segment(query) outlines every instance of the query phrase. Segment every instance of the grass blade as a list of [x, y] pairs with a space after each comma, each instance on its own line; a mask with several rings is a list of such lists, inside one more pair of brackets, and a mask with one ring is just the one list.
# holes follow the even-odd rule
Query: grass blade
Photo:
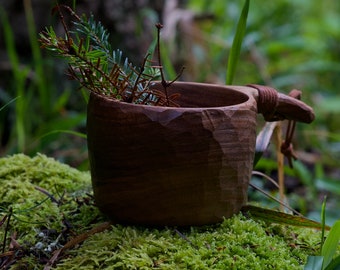
[[249, 0], [246, 0], [246, 1], [243, 7], [241, 15], [239, 19], [237, 27], [236, 32], [232, 45], [229, 56], [227, 70], [226, 78], [226, 82], [227, 86], [232, 84], [236, 68], [240, 54], [242, 44], [246, 29], [247, 20], [249, 8]]
[[33, 62], [33, 69], [36, 74], [35, 78], [39, 94], [40, 104], [44, 114], [47, 115], [51, 113], [52, 102], [51, 104], [50, 90], [48, 92], [48, 84], [46, 81], [46, 72], [44, 69], [43, 60], [37, 36], [37, 31], [36, 31], [32, 5], [31, 0], [23, 0], [26, 19], [27, 27], [31, 49], [32, 56]]
[[322, 269], [323, 257], [321, 256], [308, 256], [306, 265], [304, 266], [304, 270], [318, 270]]
[[340, 220], [336, 221], [338, 222], [335, 222], [330, 231], [322, 247], [321, 255], [324, 256], [323, 268], [321, 269], [325, 269], [329, 264], [331, 262], [334, 255], [337, 249], [339, 243], [340, 237]]
[[20, 97], [15, 97], [17, 98], [14, 98], [9, 101], [1, 107], [0, 106], [0, 111], [2, 111], [4, 109], [17, 99]]
[[324, 270], [340, 270], [340, 256], [338, 256], [332, 260]]
[[39, 140], [43, 138], [53, 134], [57, 134], [61, 133], [66, 134], [74, 135], [81, 138], [86, 139], [87, 139], [87, 135], [83, 133], [71, 130], [55, 130], [51, 131], [45, 134], [40, 137], [39, 136]]
[[[299, 216], [296, 216], [277, 211], [263, 208], [251, 205], [247, 205], [242, 207], [241, 211], [245, 214], [250, 214], [252, 217], [260, 219], [269, 222], [300, 227], [320, 229], [322, 228], [322, 225], [318, 222]], [[329, 227], [325, 225], [325, 229], [329, 229]]]
[[11, 66], [15, 83], [16, 96], [20, 97], [17, 101], [15, 105], [15, 114], [16, 118], [15, 121], [18, 151], [24, 152], [25, 148], [26, 140], [26, 130], [25, 121], [26, 109], [28, 105], [27, 100], [27, 96], [25, 92], [25, 84], [26, 78], [29, 72], [29, 67], [22, 68], [20, 67], [19, 58], [15, 49], [15, 41], [13, 31], [8, 19], [8, 17], [4, 9], [0, 5], [0, 20], [3, 27], [4, 38], [6, 49]]
[[254, 161], [254, 166], [253, 164], [254, 168], [268, 147], [270, 143], [272, 135], [277, 125], [277, 122], [267, 122], [263, 128], [261, 130], [256, 139], [255, 156]]
[[322, 253], [322, 248], [324, 244], [325, 227], [325, 212], [326, 202], [327, 196], [325, 196], [322, 204], [321, 213], [321, 222], [322, 226], [321, 243], [321, 251]]

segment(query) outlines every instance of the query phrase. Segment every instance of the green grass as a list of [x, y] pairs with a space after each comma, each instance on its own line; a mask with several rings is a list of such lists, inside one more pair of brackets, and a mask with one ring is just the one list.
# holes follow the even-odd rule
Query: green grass
[[[34, 20], [32, 7], [29, 1], [24, 0], [24, 8], [26, 16], [26, 24], [22, 27], [27, 27], [32, 58], [29, 61], [21, 59], [20, 53], [16, 50], [14, 33], [8, 19], [8, 14], [0, 5], [1, 23], [3, 27], [3, 38], [5, 45], [12, 72], [9, 82], [4, 88], [5, 94], [0, 96], [2, 103], [6, 104], [0, 112], [2, 120], [6, 115], [14, 114], [10, 121], [14, 124], [9, 126], [3, 126], [6, 124], [0, 123], [1, 130], [8, 129], [11, 135], [9, 140], [2, 150], [2, 152], [10, 154], [20, 152], [30, 154], [34, 154], [37, 152], [43, 152], [51, 155], [55, 155], [56, 147], [60, 147], [59, 151], [63, 152], [63, 147], [68, 148], [67, 151], [75, 153], [75, 147], [82, 149], [81, 151], [85, 152], [86, 141], [81, 142], [74, 137], [83, 132], [86, 116], [85, 111], [87, 102], [83, 102], [80, 94], [73, 89], [70, 89], [70, 85], [65, 79], [65, 75], [56, 73], [57, 69], [56, 65], [51, 66], [52, 59], [43, 55], [38, 43], [38, 37]], [[78, 165], [83, 164], [84, 168], [88, 168], [87, 162], [84, 158], [80, 161], [77, 161], [73, 164]], [[81, 110], [79, 111], [65, 108], [72, 102]], [[69, 135], [56, 135], [58, 130], [67, 130]], [[70, 156], [61, 155], [60, 159], [72, 161]], [[63, 81], [59, 82], [61, 77], [63, 77]], [[73, 143], [78, 140], [80, 142], [76, 144]], [[57, 64], [65, 65], [62, 62]]]
[[316, 256], [308, 256], [307, 261], [305, 265], [304, 270], [332, 270], [339, 269], [340, 265], [340, 257], [337, 253], [338, 248], [339, 250], [340, 230], [340, 220], [336, 221], [330, 230], [330, 232], [325, 239], [325, 225], [326, 213], [325, 209], [326, 203], [326, 197], [322, 205], [321, 218], [323, 227], [321, 236], [320, 253]]
[[51, 112], [51, 108], [54, 104], [53, 100], [51, 99], [52, 91], [48, 91], [48, 83], [47, 78], [45, 74], [45, 67], [44, 62], [40, 48], [37, 35], [37, 31], [35, 25], [31, 3], [32, 2], [28, 0], [24, 0], [24, 8], [26, 16], [27, 29], [28, 31], [31, 50], [32, 56], [32, 71], [34, 72], [36, 79], [35, 83], [38, 91], [38, 95], [40, 106], [41, 104], [42, 113], [48, 116]]
[[15, 107], [15, 113], [16, 119], [15, 124], [17, 137], [17, 141], [18, 151], [24, 151], [26, 142], [25, 123], [25, 112], [28, 106], [29, 98], [25, 91], [25, 82], [29, 72], [29, 68], [27, 67], [22, 68], [19, 61], [18, 56], [15, 50], [14, 37], [11, 27], [8, 20], [7, 15], [4, 10], [0, 7], [1, 22], [3, 26], [5, 43], [9, 59], [10, 60], [13, 72], [13, 79], [15, 82], [14, 89], [16, 98]]
[[244, 37], [246, 33], [246, 29], [249, 7], [249, 0], [246, 0], [243, 8], [238, 22], [236, 31], [231, 48], [229, 54], [227, 69], [226, 78], [226, 84], [228, 85], [232, 85], [233, 79], [235, 74], [238, 61], [239, 61], [241, 49], [243, 42]]

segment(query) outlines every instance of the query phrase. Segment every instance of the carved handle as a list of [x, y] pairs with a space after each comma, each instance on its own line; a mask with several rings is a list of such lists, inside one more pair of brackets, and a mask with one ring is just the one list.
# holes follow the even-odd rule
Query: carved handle
[[259, 113], [262, 113], [266, 121], [271, 121], [288, 120], [292, 120], [305, 123], [310, 123], [314, 120], [315, 116], [312, 108], [301, 101], [297, 99], [284, 94], [279, 93], [273, 88], [266, 86], [251, 84], [246, 86], [252, 87], [258, 90], [257, 104]]

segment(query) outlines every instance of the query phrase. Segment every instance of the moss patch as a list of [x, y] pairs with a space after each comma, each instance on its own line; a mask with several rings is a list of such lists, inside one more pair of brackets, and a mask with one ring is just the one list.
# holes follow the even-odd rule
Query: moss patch
[[280, 235], [273, 233], [273, 227], [268, 228], [262, 224], [239, 215], [237, 215], [217, 226], [212, 226], [201, 228], [192, 228], [186, 231], [180, 230], [180, 232], [173, 229], [159, 230], [152, 230], [130, 227], [114, 226], [112, 230], [95, 235], [89, 239], [78, 249], [70, 252], [71, 257], [60, 263], [58, 269], [208, 269], [301, 269], [301, 265], [306, 261], [306, 257], [310, 250], [301, 246], [296, 233], [286, 228], [282, 232], [286, 235]]
[[[55, 269], [217, 269], [301, 269], [308, 255], [315, 255], [320, 232], [276, 225], [268, 225], [262, 222], [247, 218], [239, 214], [215, 226], [195, 227], [184, 229], [167, 228], [163, 229], [150, 229], [137, 227], [116, 225], [107, 231], [93, 235], [83, 242], [83, 244], [67, 251], [58, 262]], [[6, 221], [0, 228], [0, 243], [2, 243], [5, 231], [14, 237], [19, 245], [16, 255], [13, 259], [11, 269], [42, 269], [55, 250], [61, 247], [76, 235], [87, 231], [105, 220], [94, 205], [91, 188], [89, 172], [81, 172], [40, 154], [32, 158], [20, 154], [0, 159], [0, 220], [13, 212], [8, 229]], [[9, 251], [10, 239], [6, 243], [5, 250]], [[5, 261], [0, 259], [0, 265]]]

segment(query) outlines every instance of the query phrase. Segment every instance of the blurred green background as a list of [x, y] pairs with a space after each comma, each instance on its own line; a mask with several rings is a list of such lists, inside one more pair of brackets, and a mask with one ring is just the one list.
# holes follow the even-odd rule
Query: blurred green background
[[[286, 94], [295, 87], [303, 91], [302, 100], [315, 109], [316, 119], [311, 125], [299, 124], [294, 139], [294, 145], [300, 161], [294, 163], [294, 170], [286, 168], [286, 193], [289, 204], [309, 217], [319, 219], [321, 203], [325, 195], [328, 195], [327, 212], [328, 224], [340, 217], [340, 97], [340, 2], [332, 0], [317, 1], [313, 0], [281, 0], [271, 1], [251, 0], [247, 29], [234, 82], [237, 86], [252, 83], [271, 85]], [[21, 152], [32, 156], [39, 151], [82, 170], [88, 170], [86, 139], [79, 134], [86, 134], [86, 102], [76, 83], [69, 81], [65, 75], [67, 64], [39, 48], [38, 33], [51, 24], [62, 32], [62, 27], [55, 16], [50, 15], [54, 4], [49, 1], [35, 0], [12, 1], [0, 0], [0, 156]], [[77, 13], [94, 14], [111, 32], [112, 44], [121, 50], [137, 65], [141, 62], [150, 45], [155, 39], [156, 31], [154, 24], [160, 21], [165, 25], [162, 33], [163, 61], [168, 78], [172, 79], [182, 66], [186, 67], [181, 80], [224, 84], [229, 52], [243, 4], [241, 0], [227, 1], [195, 0], [180, 1], [170, 0], [157, 1], [137, 0], [86, 1], [58, 1], [74, 7]], [[256, 168], [275, 179], [277, 166], [275, 152], [271, 147]], [[278, 206], [261, 194], [250, 189], [249, 198], [263, 205]], [[276, 196], [276, 190], [264, 180], [253, 178], [252, 182]], [[263, 125], [263, 120], [259, 116], [259, 130]]]

